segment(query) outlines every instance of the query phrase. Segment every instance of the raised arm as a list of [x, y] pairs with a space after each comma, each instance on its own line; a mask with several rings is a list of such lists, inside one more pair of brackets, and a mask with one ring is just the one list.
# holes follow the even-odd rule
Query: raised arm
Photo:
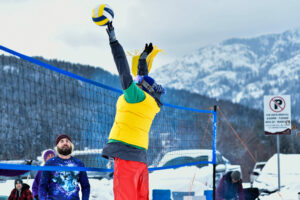
[[137, 103], [142, 101], [145, 99], [145, 95], [143, 91], [139, 88], [137, 86], [133, 81], [132, 77], [130, 73], [130, 69], [127, 61], [125, 53], [122, 47], [117, 40], [115, 34], [114, 28], [111, 22], [110, 22], [107, 27], [107, 32], [109, 36], [109, 39], [112, 52], [117, 69], [119, 74], [120, 80], [123, 90], [126, 101], [130, 103]]
[[112, 52], [114, 59], [119, 75], [121, 83], [123, 90], [127, 90], [133, 81], [132, 76], [131, 78], [130, 70], [126, 56], [122, 46], [121, 46], [116, 38], [114, 28], [112, 24], [112, 22], [111, 22], [107, 24], [107, 29], [106, 29], [109, 36], [109, 39]]
[[148, 44], [145, 44], [145, 48], [141, 55], [140, 56], [138, 64], [138, 72], [137, 74], [141, 76], [148, 75], [149, 71], [148, 70], [148, 66], [146, 60], [148, 55], [152, 52], [153, 48], [153, 46], [151, 42], [148, 46]]

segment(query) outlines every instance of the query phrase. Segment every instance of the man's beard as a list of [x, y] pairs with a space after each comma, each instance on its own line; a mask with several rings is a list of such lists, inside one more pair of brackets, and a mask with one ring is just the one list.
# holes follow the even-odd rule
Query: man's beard
[[68, 148], [70, 147], [66, 148], [63, 148], [65, 147], [61, 148], [57, 147], [57, 150], [59, 154], [66, 156], [71, 154], [72, 152], [72, 147]]

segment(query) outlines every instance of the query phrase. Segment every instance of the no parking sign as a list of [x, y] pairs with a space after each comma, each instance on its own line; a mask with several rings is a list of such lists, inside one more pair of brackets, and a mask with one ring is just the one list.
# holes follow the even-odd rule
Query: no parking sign
[[264, 96], [264, 130], [266, 135], [288, 134], [291, 134], [291, 110], [290, 95], [276, 95], [272, 96]]

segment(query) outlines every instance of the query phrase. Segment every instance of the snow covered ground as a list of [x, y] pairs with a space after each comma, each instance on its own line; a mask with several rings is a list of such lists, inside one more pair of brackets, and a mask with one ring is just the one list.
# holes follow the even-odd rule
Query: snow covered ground
[[[211, 167], [203, 167], [200, 171], [197, 167], [194, 166], [190, 167], [184, 167], [177, 169], [173, 169], [157, 171], [149, 174], [150, 194], [150, 199], [152, 199], [152, 189], [171, 189], [171, 191], [184, 192], [195, 192], [195, 195], [203, 195], [204, 190], [210, 190], [211, 181], [212, 179], [210, 175], [211, 173]], [[91, 188], [90, 200], [113, 200], [113, 180], [104, 179], [100, 180], [94, 179], [89, 179]], [[9, 196], [10, 192], [14, 187], [14, 180], [8, 180], [8, 181], [0, 183], [0, 195]], [[23, 181], [32, 187], [33, 179], [26, 179]], [[191, 176], [187, 176], [188, 173]]]
[[[177, 169], [173, 169], [157, 171], [150, 173], [149, 176], [150, 199], [152, 198], [152, 189], [171, 189], [171, 191], [195, 192], [195, 195], [203, 195], [204, 190], [208, 190], [211, 189], [211, 167], [209, 166], [201, 168], [200, 170], [194, 166], [189, 167], [184, 167]], [[298, 192], [300, 192], [300, 174], [294, 173], [293, 176], [294, 176], [293, 180], [298, 180], [295, 182], [290, 182], [283, 187], [280, 192], [276, 192], [269, 195], [265, 195], [260, 197], [261, 200], [298, 200]], [[90, 179], [91, 191], [90, 200], [113, 200], [113, 180], [101, 179], [103, 180]], [[9, 180], [5, 182], [0, 182], [0, 196], [9, 196], [10, 192], [14, 187], [14, 180]], [[269, 184], [271, 180], [272, 185], [276, 185], [278, 180], [273, 178], [271, 179], [265, 179], [264, 182]], [[33, 179], [28, 179], [23, 181], [32, 187]], [[274, 169], [273, 164], [265, 169], [265, 173], [267, 173], [268, 169], [273, 170]], [[244, 187], [249, 187], [249, 183], [243, 183]], [[285, 156], [281, 156], [283, 161]], [[274, 158], [269, 162], [272, 163]], [[295, 168], [291, 166], [290, 169]], [[282, 178], [284, 181], [285, 179], [283, 176]]]
[[300, 192], [300, 177], [299, 176], [298, 181], [299, 183], [291, 186], [287, 186], [283, 188], [278, 192], [273, 193], [267, 196], [260, 196], [260, 200], [298, 200], [298, 198], [300, 199], [298, 196], [298, 192]]
[[194, 166], [184, 167], [176, 169], [171, 169], [155, 171], [149, 174], [149, 178], [150, 200], [152, 196], [151, 192], [154, 189], [169, 189], [173, 192], [195, 192], [195, 195], [199, 196], [204, 194], [204, 190], [211, 190], [212, 186], [212, 167], [210, 166], [203, 167], [199, 169], [198, 167]]
[[[152, 199], [152, 189], [170, 189], [171, 191], [182, 192], [195, 192], [195, 195], [203, 195], [204, 190], [211, 190], [212, 176], [211, 178], [212, 171], [212, 167], [204, 167], [200, 169], [194, 166], [189, 167], [184, 167], [177, 169], [172, 169], [157, 171], [153, 172], [149, 174], [149, 183], [150, 199]], [[93, 200], [113, 200], [113, 180], [104, 179], [100, 180], [94, 179], [90, 179], [91, 190], [90, 199]], [[14, 187], [14, 180], [9, 180], [0, 184], [0, 195], [9, 196], [10, 192]], [[23, 181], [32, 187], [33, 179], [27, 179]]]

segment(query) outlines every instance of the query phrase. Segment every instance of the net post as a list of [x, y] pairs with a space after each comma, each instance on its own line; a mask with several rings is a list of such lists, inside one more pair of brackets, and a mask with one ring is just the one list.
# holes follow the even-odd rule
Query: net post
[[217, 113], [217, 107], [218, 106], [214, 105], [213, 122], [213, 200], [217, 199], [216, 198], [216, 129]]

